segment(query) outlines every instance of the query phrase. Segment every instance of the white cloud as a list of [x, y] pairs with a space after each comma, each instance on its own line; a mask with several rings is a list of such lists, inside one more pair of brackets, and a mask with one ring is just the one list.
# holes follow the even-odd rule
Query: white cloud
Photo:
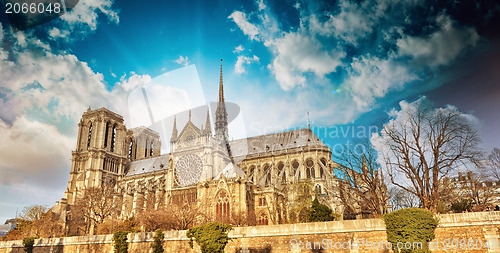
[[134, 72], [130, 72], [130, 77], [126, 78], [126, 74], [121, 77], [120, 82], [116, 84], [119, 85], [126, 91], [130, 91], [141, 85], [143, 85], [151, 81], [151, 77], [148, 75], [138, 75]]
[[243, 51], [244, 51], [244, 47], [241, 45], [237, 46], [233, 51], [233, 53], [239, 53]]
[[259, 41], [260, 39], [256, 36], [259, 35], [259, 29], [254, 25], [248, 21], [245, 13], [239, 11], [235, 11], [228, 17], [232, 19], [234, 19], [233, 20], [243, 32], [244, 34], [249, 36], [251, 38], [250, 39]]
[[277, 39], [272, 42], [272, 49], [275, 55], [273, 62], [269, 67], [282, 89], [289, 90], [298, 85], [304, 86], [307, 84], [305, 74], [309, 72], [314, 74], [320, 78], [327, 74], [334, 72], [337, 67], [341, 65], [340, 59], [345, 56], [344, 52], [334, 49], [325, 48], [317, 39], [306, 34], [290, 32], [292, 33], [287, 33], [282, 37]]
[[85, 26], [94, 31], [97, 27], [97, 20], [100, 12], [105, 15], [111, 22], [118, 23], [119, 19], [118, 12], [112, 9], [113, 0], [80, 0], [76, 6], [71, 10], [67, 13], [61, 16], [61, 19], [65, 21], [69, 26], [70, 30], [77, 26]]
[[188, 57], [179, 56], [179, 58], [173, 62], [180, 64], [181, 65], [187, 66], [190, 63]]
[[60, 133], [55, 126], [35, 121], [30, 121], [24, 116], [20, 116], [10, 125], [0, 119], [0, 152], [0, 184], [19, 184], [28, 182], [50, 188], [54, 187], [54, 183], [60, 183], [58, 179], [61, 175], [66, 177], [70, 167], [70, 162], [71, 150], [76, 144], [76, 140]]
[[360, 58], [355, 58], [348, 69], [349, 73], [349, 78], [345, 81], [344, 85], [349, 89], [353, 96], [353, 102], [362, 110], [367, 110], [377, 98], [381, 98], [390, 91], [401, 88], [406, 84], [413, 81], [418, 80], [418, 76], [410, 71], [405, 65], [395, 61], [392, 56], [387, 59], [381, 59], [367, 55]]
[[259, 10], [259, 11], [263, 10], [267, 7], [265, 3], [264, 4], [264, 0], [258, 0], [257, 2]]
[[419, 37], [405, 36], [397, 41], [398, 51], [401, 56], [410, 56], [417, 62], [424, 65], [428, 65], [432, 67], [447, 65], [461, 54], [469, 47], [475, 46], [479, 40], [479, 36], [474, 28], [462, 28], [457, 26], [448, 16], [442, 15], [437, 17], [437, 21], [441, 28], [429, 36], [423, 37]]
[[259, 60], [260, 59], [256, 56], [251, 57], [241, 56], [242, 55], [238, 56], [237, 61], [235, 65], [235, 73], [238, 74], [246, 73], [245, 67], [244, 64], [250, 64], [253, 62], [258, 62]]
[[65, 30], [61, 31], [61, 30], [55, 27], [54, 27], [48, 31], [49, 35], [52, 39], [63, 38], [69, 38], [67, 37], [70, 33], [70, 31], [69, 30]]
[[[314, 14], [306, 18], [309, 24], [310, 29], [312, 33], [316, 33], [324, 36], [331, 37], [329, 36], [335, 37], [344, 43], [356, 45], [358, 40], [363, 38], [372, 31], [375, 21], [380, 17], [374, 12], [378, 11], [370, 4], [370, 1], [366, 1], [358, 4], [347, 0], [343, 0], [338, 3], [340, 11], [336, 14], [328, 13], [324, 13], [322, 19], [327, 21], [320, 21], [320, 18]], [[367, 15], [367, 13], [373, 13], [372, 15]]]

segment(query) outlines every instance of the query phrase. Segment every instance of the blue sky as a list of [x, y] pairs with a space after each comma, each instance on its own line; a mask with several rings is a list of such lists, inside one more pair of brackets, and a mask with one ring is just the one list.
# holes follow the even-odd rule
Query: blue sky
[[0, 15], [0, 136], [4, 141], [0, 146], [0, 221], [15, 216], [16, 210], [33, 203], [51, 205], [63, 196], [69, 174], [70, 156], [76, 142], [76, 123], [89, 105], [93, 108], [106, 107], [127, 117], [129, 112], [127, 98], [134, 88], [159, 76], [189, 65], [197, 74], [207, 103], [217, 99], [220, 59], [223, 59], [225, 93], [227, 100], [239, 104], [247, 136], [307, 126], [307, 111], [314, 131], [332, 148], [351, 139], [353, 135], [370, 137], [370, 127], [380, 128], [387, 120], [387, 114], [404, 100], [412, 102], [423, 96], [440, 107], [450, 104], [476, 117], [480, 125], [486, 151], [500, 145], [499, 118], [500, 43], [500, 5], [489, 1], [420, 1], [416, 0], [318, 1], [134, 1], [90, 0], [79, 2], [73, 10], [57, 19], [25, 31], [13, 32], [3, 10]]

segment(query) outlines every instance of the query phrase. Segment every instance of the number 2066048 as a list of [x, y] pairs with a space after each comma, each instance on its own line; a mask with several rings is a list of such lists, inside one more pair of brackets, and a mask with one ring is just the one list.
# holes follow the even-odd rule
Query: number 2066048
[[10, 14], [14, 13], [17, 14], [21, 13], [26, 14], [32, 14], [55, 13], [60, 13], [62, 9], [61, 4], [59, 3], [6, 3], [5, 8], [5, 13]]

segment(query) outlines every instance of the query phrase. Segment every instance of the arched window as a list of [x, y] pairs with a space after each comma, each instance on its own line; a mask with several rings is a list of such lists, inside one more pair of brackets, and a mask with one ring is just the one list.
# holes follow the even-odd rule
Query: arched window
[[222, 222], [229, 222], [230, 214], [230, 209], [229, 198], [228, 194], [225, 190], [221, 190], [217, 195], [216, 200], [216, 217], [217, 221]]
[[132, 160], [133, 148], [133, 142], [130, 138], [129, 143], [129, 159]]
[[137, 159], [137, 141], [134, 146], [134, 154], [133, 152], [134, 156], [134, 160]]
[[151, 141], [150, 148], [150, 156], [153, 156], [153, 141]]
[[108, 159], [106, 158], [105, 157], [103, 164], [103, 168], [102, 168], [105, 172], [107, 169]]
[[255, 166], [251, 166], [249, 170], [249, 172], [248, 177], [250, 181], [254, 182], [255, 177], [256, 179], [255, 174]]
[[265, 164], [263, 168], [264, 184], [265, 187], [267, 187], [271, 185], [271, 168], [269, 164]]
[[321, 186], [320, 185], [316, 185], [315, 187], [315, 191], [317, 195], [321, 195], [322, 193]]
[[92, 130], [92, 123], [91, 123], [89, 128], [88, 137], [88, 142], [87, 147], [90, 147], [91, 142]]
[[111, 148], [111, 152], [114, 152], [115, 143], [116, 133], [116, 123], [113, 127], [112, 133]]
[[311, 158], [308, 158], [306, 161], [306, 177], [309, 178], [315, 178], [314, 162], [313, 161]]
[[260, 225], [268, 225], [268, 219], [267, 215], [263, 212], [261, 212], [257, 221], [257, 224]]
[[104, 147], [106, 148], [108, 143], [108, 139], [109, 125], [110, 124], [109, 121], [107, 122], [106, 123], [105, 135], [104, 142]]
[[284, 167], [285, 167], [284, 163], [282, 162], [280, 162], [277, 167], [278, 169], [278, 177], [281, 178], [281, 182], [282, 184], [286, 183], [286, 175]]
[[147, 153], [148, 147], [148, 139], [146, 139], [145, 145], [144, 149], [145, 148], [144, 158], [145, 157], [147, 157], [148, 151]]
[[299, 167], [299, 162], [296, 160], [295, 159], [292, 163], [292, 176], [298, 179], [300, 179], [300, 174], [298, 169]]
[[323, 167], [320, 168], [320, 177], [322, 178], [324, 177], [324, 173], [327, 163], [326, 159], [325, 158], [321, 158], [320, 161], [323, 166]]

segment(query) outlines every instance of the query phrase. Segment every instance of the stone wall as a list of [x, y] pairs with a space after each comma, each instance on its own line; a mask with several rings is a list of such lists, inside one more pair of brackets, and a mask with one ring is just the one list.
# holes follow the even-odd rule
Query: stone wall
[[[387, 249], [387, 242], [384, 222], [378, 219], [323, 222], [262, 226], [238, 227], [231, 231], [230, 236], [233, 240], [227, 245], [226, 252], [254, 253], [261, 252], [392, 252]], [[498, 242], [500, 234], [500, 212], [479, 212], [477, 213], [468, 213], [439, 215], [440, 224], [436, 231], [436, 238], [430, 245], [434, 248], [433, 252], [500, 252]], [[63, 238], [47, 238], [35, 240], [35, 253], [98, 252], [113, 252], [112, 234], [92, 236], [69, 237]], [[189, 247], [189, 241], [185, 235], [185, 231], [165, 231], [165, 239], [164, 244], [165, 252], [200, 252], [197, 246], [194, 250]], [[150, 252], [153, 239], [153, 233], [136, 233], [129, 235], [129, 252]], [[0, 246], [0, 253], [23, 253], [22, 241], [1, 241]], [[490, 239], [490, 249], [483, 244]], [[356, 242], [363, 243], [356, 247]]]

